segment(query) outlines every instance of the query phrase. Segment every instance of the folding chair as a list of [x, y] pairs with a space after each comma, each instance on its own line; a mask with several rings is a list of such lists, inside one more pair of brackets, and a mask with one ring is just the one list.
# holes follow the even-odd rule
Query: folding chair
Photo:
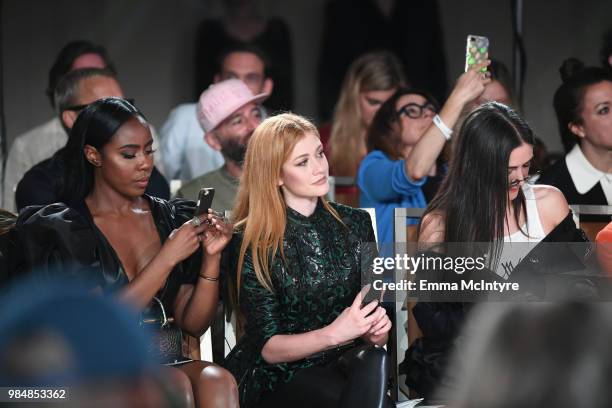
[[[399, 375], [399, 364], [403, 361], [405, 352], [413, 341], [422, 335], [412, 315], [411, 310], [413, 306], [407, 299], [400, 298], [400, 295], [395, 291], [393, 294], [395, 309], [392, 334], [393, 340], [391, 350], [391, 359], [390, 364], [393, 370], [392, 377], [394, 384], [391, 397], [398, 403], [409, 400], [409, 388], [405, 385], [404, 376]], [[417, 225], [407, 225], [407, 219], [420, 219], [424, 213], [425, 208], [396, 208], [394, 212], [394, 233], [395, 253], [400, 254], [406, 253], [410, 249], [408, 243], [416, 244], [417, 238]], [[396, 269], [394, 276], [394, 281], [399, 282], [403, 279], [407, 271]]]

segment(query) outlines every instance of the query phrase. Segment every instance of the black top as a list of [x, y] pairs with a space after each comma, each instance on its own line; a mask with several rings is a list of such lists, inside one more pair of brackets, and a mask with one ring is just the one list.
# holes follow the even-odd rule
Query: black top
[[[274, 81], [274, 88], [271, 96], [263, 103], [272, 112], [280, 110], [291, 110], [293, 106], [293, 57], [290, 31], [285, 22], [277, 18], [272, 18], [267, 22], [265, 30], [250, 41], [264, 53], [268, 63], [266, 67], [268, 74]], [[200, 25], [197, 33], [195, 54], [196, 58], [195, 69], [195, 99], [199, 98], [200, 94], [213, 82], [214, 77], [218, 72], [219, 55], [227, 48], [242, 43], [227, 32], [222, 21], [213, 19], [205, 19]]]
[[[226, 366], [238, 380], [242, 407], [248, 407], [256, 404], [263, 393], [275, 390], [280, 383], [288, 382], [298, 370], [311, 366], [322, 365], [338, 357], [339, 352], [332, 351], [289, 363], [269, 364], [264, 361], [261, 355], [262, 348], [271, 337], [278, 334], [294, 334], [308, 332], [329, 325], [345, 308], [350, 306], [361, 287], [361, 265], [377, 255], [371, 251], [376, 247], [365, 243], [376, 243], [370, 217], [365, 211], [332, 203], [345, 225], [337, 221], [320, 203], [311, 217], [306, 217], [287, 207], [287, 223], [283, 244], [284, 260], [277, 253], [271, 266], [272, 281], [274, 293], [270, 292], [259, 283], [254, 272], [250, 251], [246, 251], [242, 274], [240, 296], [240, 308], [246, 319], [245, 334], [226, 359]], [[241, 240], [240, 235], [235, 235], [233, 246], [239, 249]]]
[[[15, 197], [17, 210], [19, 211], [27, 206], [34, 205], [46, 205], [62, 201], [60, 195], [64, 173], [64, 161], [60, 153], [40, 162], [27, 171], [17, 186]], [[170, 189], [168, 183], [162, 174], [154, 167], [147, 187], [145, 193], [149, 195], [161, 198], [166, 200], [170, 198]]]
[[[92, 288], [99, 288], [105, 293], [113, 293], [124, 287], [129, 281], [117, 254], [104, 235], [95, 225], [85, 203], [72, 209], [61, 202], [45, 206], [33, 206], [25, 208], [18, 217], [16, 229], [20, 241], [23, 246], [25, 271], [33, 271], [42, 280], [52, 280], [61, 277], [80, 281]], [[155, 197], [145, 196], [149, 202], [151, 212], [162, 245], [171, 232], [193, 217], [195, 206], [193, 201], [178, 199], [169, 202]], [[198, 250], [195, 254], [174, 268], [162, 289], [158, 292], [158, 296], [168, 310], [172, 310], [175, 297], [181, 284], [196, 283], [201, 261], [202, 251]]]
[[[584, 194], [579, 194], [569, 172], [565, 157], [558, 160], [541, 175], [537, 182], [539, 184], [545, 184], [554, 186], [561, 190], [570, 205], [576, 204], [583, 205], [609, 205], [600, 182]], [[606, 222], [611, 220], [611, 216], [580, 215], [580, 221]]]
[[565, 158], [565, 156], [557, 161], [543, 173], [538, 180], [538, 184], [545, 184], [554, 186], [561, 190], [569, 204], [598, 205], [608, 205], [606, 198], [600, 183], [598, 183], [590, 190], [584, 194], [580, 194], [577, 190], [570, 175]]

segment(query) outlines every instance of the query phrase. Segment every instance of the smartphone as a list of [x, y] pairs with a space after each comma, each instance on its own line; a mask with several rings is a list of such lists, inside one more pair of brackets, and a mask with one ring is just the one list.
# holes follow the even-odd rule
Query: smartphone
[[[471, 34], [467, 36], [466, 48], [465, 71], [466, 73], [472, 65], [478, 64], [483, 62], [488, 59], [489, 45], [489, 40], [486, 36], [471, 35]], [[487, 71], [486, 67], [481, 69], [482, 73]]]
[[199, 193], [197, 201], [196, 206], [195, 216], [199, 216], [203, 214], [207, 214], [209, 208], [212, 208], [212, 203], [215, 191], [215, 188], [202, 188]]
[[374, 289], [374, 287], [370, 284], [365, 286], [361, 290], [365, 292], [363, 295], [362, 299], [361, 308], [365, 307], [365, 306], [373, 301], [377, 301], [379, 305], [382, 299], [382, 291]]

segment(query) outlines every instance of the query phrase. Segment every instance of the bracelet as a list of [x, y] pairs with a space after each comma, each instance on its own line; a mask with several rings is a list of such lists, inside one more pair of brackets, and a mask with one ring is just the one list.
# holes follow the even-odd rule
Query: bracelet
[[210, 281], [215, 282], [219, 281], [219, 277], [214, 278], [212, 277], [207, 276], [201, 273], [199, 274], [200, 278]]
[[450, 140], [453, 133], [453, 132], [442, 120], [439, 115], [436, 114], [433, 118], [433, 123], [439, 130], [445, 138], [446, 140]]

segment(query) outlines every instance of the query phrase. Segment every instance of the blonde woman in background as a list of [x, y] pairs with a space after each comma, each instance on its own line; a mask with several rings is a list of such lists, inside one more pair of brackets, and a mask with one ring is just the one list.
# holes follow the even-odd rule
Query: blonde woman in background
[[[367, 154], [366, 143], [366, 133], [374, 116], [382, 104], [401, 86], [406, 85], [404, 69], [398, 58], [389, 51], [379, 51], [365, 54], [355, 60], [347, 71], [335, 110], [329, 140], [327, 140], [328, 129], [324, 126], [321, 130], [321, 137], [329, 160], [331, 174], [335, 176], [344, 176], [355, 177], [361, 160]], [[357, 187], [352, 187], [348, 189], [338, 189], [338, 193], [357, 194]]]

